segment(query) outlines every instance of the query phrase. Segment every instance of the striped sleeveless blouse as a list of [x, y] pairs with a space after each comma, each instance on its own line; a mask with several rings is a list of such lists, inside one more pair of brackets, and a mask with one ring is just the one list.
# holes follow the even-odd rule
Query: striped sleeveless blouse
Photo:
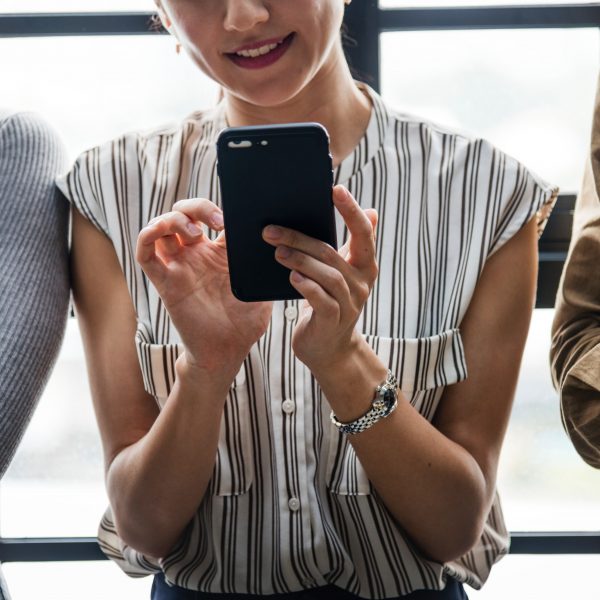
[[[291, 352], [290, 339], [298, 313], [297, 301], [276, 302], [269, 329], [250, 351], [229, 392], [222, 421], [213, 477], [204, 498], [181, 539], [168, 555], [158, 560], [145, 557], [120, 540], [109, 508], [100, 524], [99, 539], [103, 551], [133, 577], [163, 571], [168, 581], [183, 587], [210, 592], [273, 594], [333, 584], [367, 599], [394, 597], [421, 589], [442, 589], [448, 575], [479, 589], [494, 563], [508, 551], [508, 537], [497, 496], [480, 540], [470, 552], [455, 562], [440, 564], [425, 558], [389, 513], [369, 481], [350, 444], [329, 421], [330, 406], [309, 371]], [[357, 327], [399, 380], [402, 391], [424, 417], [432, 421], [445, 387], [466, 379], [468, 372], [459, 328], [486, 260], [534, 216], [541, 232], [558, 192], [485, 140], [469, 138], [390, 109], [374, 91], [364, 87], [373, 104], [369, 126], [359, 144], [335, 171], [335, 182], [345, 184], [363, 207], [379, 210], [377, 249], [380, 274]], [[113, 242], [137, 313], [136, 345], [146, 390], [163, 407], [175, 381], [175, 360], [181, 351], [180, 339], [160, 299], [134, 259], [137, 234], [150, 219], [165, 212], [179, 199], [204, 196], [220, 204], [215, 145], [218, 133], [226, 124], [224, 106], [193, 114], [175, 126], [144, 133], [131, 133], [83, 153], [57, 184], [76, 208]], [[348, 236], [338, 220], [338, 241]]]

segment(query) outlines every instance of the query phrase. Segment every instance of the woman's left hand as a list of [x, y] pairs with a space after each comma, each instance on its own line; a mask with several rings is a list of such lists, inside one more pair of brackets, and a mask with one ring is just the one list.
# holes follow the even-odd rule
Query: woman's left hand
[[305, 298], [292, 339], [292, 347], [296, 355], [315, 374], [344, 360], [353, 352], [358, 338], [355, 326], [374, 285], [378, 272], [375, 247], [375, 229], [377, 222], [377, 212], [373, 209], [363, 210], [349, 192], [343, 186], [336, 186], [333, 191], [333, 202], [343, 219], [349, 231], [349, 240], [338, 252], [326, 243], [293, 230], [275, 226], [266, 227], [263, 234], [265, 241], [276, 247], [275, 256], [278, 262], [291, 269], [290, 282]]

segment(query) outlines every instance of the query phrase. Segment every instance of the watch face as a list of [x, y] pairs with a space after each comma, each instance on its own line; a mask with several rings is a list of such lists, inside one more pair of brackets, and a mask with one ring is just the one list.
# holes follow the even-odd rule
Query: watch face
[[390, 413], [393, 409], [397, 401], [397, 395], [395, 387], [387, 387], [387, 386], [381, 390], [381, 394], [380, 399], [384, 402], [386, 409], [385, 415]]

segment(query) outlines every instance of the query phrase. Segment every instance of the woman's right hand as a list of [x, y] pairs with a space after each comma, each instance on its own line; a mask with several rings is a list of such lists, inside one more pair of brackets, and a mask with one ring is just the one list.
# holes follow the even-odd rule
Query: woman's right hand
[[[222, 212], [215, 204], [205, 199], [185, 199], [175, 203], [171, 211], [152, 220], [141, 231], [137, 240], [136, 259], [158, 292], [182, 340], [187, 363], [206, 371], [232, 371], [228, 374], [233, 377], [252, 346], [265, 331], [270, 320], [272, 309], [272, 302], [248, 303], [238, 301], [231, 292]], [[221, 232], [213, 242], [202, 233], [201, 223]]]

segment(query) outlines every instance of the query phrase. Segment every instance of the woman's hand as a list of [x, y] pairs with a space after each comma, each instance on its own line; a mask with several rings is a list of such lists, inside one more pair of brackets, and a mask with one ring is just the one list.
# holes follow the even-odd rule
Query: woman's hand
[[[204, 370], [232, 370], [232, 378], [252, 346], [266, 330], [271, 317], [272, 303], [244, 303], [236, 299], [231, 292], [222, 213], [218, 207], [207, 199], [189, 199], [176, 202], [171, 211], [152, 220], [139, 234], [136, 251], [136, 259], [157, 290], [184, 344], [187, 362]], [[202, 223], [221, 233], [213, 242], [202, 233]]]
[[278, 262], [291, 269], [290, 282], [305, 298], [292, 340], [293, 349], [297, 357], [315, 374], [347, 358], [354, 350], [359, 339], [355, 329], [356, 323], [370, 294], [378, 273], [375, 252], [374, 233], [377, 221], [377, 212], [372, 209], [362, 210], [356, 201], [343, 186], [335, 186], [333, 194], [333, 202], [349, 230], [349, 240], [338, 252], [325, 243], [292, 230], [271, 226], [264, 229], [264, 240], [276, 247], [275, 255]]

